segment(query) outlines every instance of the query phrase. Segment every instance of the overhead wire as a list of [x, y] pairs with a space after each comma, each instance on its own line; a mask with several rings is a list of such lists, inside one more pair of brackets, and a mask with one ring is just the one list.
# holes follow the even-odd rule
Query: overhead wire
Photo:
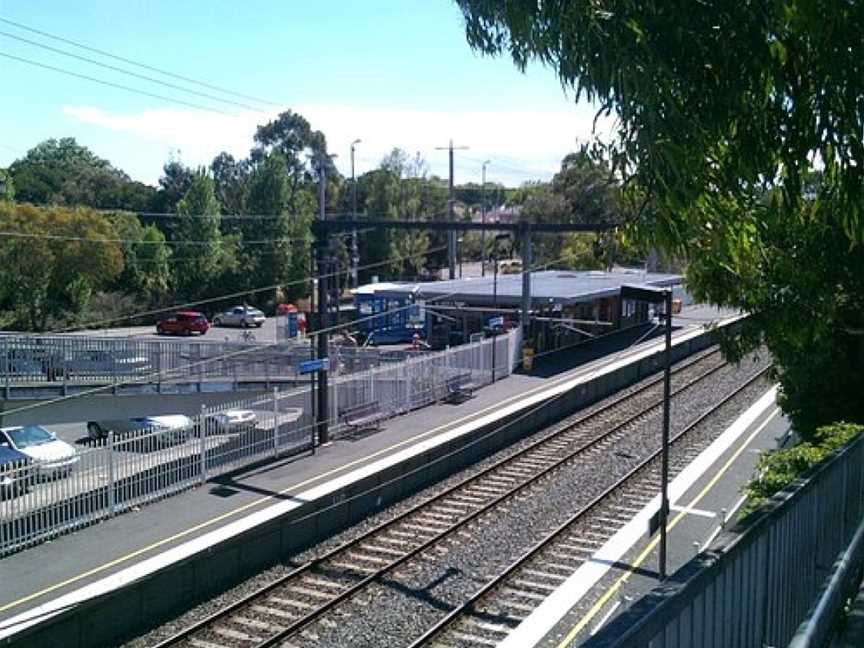
[[69, 52], [0, 30], [0, 35], [9, 38], [65, 56], [139, 79], [204, 98], [257, 112], [262, 112], [261, 110], [248, 104], [183, 87], [179, 85], [157, 79], [152, 77], [127, 70], [86, 57]]
[[190, 83], [229, 95], [253, 101], [262, 104], [280, 107], [284, 104], [242, 93], [175, 73], [128, 58], [114, 54], [108, 51], [89, 46], [77, 41], [52, 34], [0, 16], [1, 22], [38, 35], [116, 60], [172, 78]]
[[231, 114], [217, 108], [209, 107], [179, 99], [173, 98], [105, 80], [78, 73], [62, 68], [31, 60], [4, 52], [0, 52], [0, 56], [30, 65], [89, 81], [106, 86], [149, 97], [189, 107], [206, 112], [212, 112], [224, 115], [229, 115]]

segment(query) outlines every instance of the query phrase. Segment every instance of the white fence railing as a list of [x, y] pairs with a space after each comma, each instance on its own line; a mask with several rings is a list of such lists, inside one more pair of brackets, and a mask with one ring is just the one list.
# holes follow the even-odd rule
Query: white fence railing
[[[148, 429], [117, 435], [113, 433], [78, 450], [71, 463], [52, 465], [13, 459], [0, 466], [0, 556], [165, 497], [251, 463], [310, 448], [313, 441], [312, 392], [306, 387], [205, 409], [174, 429]], [[345, 430], [338, 413], [348, 407], [375, 402], [387, 418], [434, 402], [446, 395], [446, 381], [462, 374], [478, 385], [488, 384], [494, 378], [505, 378], [511, 371], [519, 334], [515, 331], [487, 340], [351, 374], [337, 375], [329, 383], [330, 424], [336, 438]], [[239, 423], [229, 418], [227, 412], [246, 411], [246, 418]], [[27, 447], [18, 448], [26, 455]]]

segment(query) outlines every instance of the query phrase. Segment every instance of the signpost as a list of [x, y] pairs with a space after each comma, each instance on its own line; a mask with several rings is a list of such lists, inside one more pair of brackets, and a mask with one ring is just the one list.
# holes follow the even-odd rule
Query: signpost
[[317, 420], [315, 410], [315, 402], [314, 383], [315, 375], [321, 372], [327, 372], [329, 369], [329, 358], [324, 358], [314, 359], [300, 362], [297, 366], [297, 375], [303, 375], [308, 374], [310, 377], [310, 391], [311, 411], [313, 423], [312, 429], [311, 442], [312, 453], [316, 454], [317, 442], [316, 436], [317, 428]]

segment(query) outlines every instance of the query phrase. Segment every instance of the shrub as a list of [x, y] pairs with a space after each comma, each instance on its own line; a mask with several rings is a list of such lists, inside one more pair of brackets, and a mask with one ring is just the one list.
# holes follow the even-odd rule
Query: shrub
[[742, 518], [752, 513], [771, 496], [787, 487], [799, 477], [828, 457], [831, 453], [856, 437], [864, 430], [864, 426], [855, 424], [841, 422], [818, 428], [814, 434], [812, 440], [803, 442], [789, 449], [767, 452], [760, 457], [756, 470], [756, 474], [744, 488], [747, 500], [742, 510]]

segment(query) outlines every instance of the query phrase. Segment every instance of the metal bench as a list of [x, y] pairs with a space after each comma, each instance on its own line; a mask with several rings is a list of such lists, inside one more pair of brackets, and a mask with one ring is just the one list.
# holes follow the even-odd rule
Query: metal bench
[[381, 409], [378, 400], [356, 406], [339, 410], [339, 417], [354, 433], [362, 430], [379, 429], [386, 416]]
[[457, 402], [463, 402], [473, 397], [473, 392], [479, 386], [473, 380], [470, 373], [458, 374], [446, 379], [445, 384], [447, 393], [445, 399], [446, 401]]

